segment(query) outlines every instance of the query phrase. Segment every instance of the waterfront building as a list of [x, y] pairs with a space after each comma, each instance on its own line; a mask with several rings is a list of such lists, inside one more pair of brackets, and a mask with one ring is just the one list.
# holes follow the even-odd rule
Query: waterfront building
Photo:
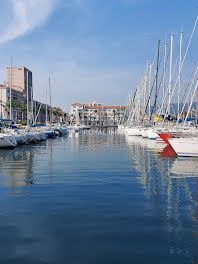
[[32, 74], [32, 73], [30, 70], [23, 66], [17, 67], [13, 67], [7, 66], [6, 69], [6, 85], [11, 88], [20, 92], [24, 93], [27, 99], [27, 90], [28, 92], [29, 102], [33, 96]]
[[[27, 99], [24, 93], [23, 92], [16, 89], [11, 89], [12, 112], [12, 119], [16, 122], [26, 122], [27, 118]], [[0, 84], [0, 119], [10, 119], [10, 87], [5, 86], [7, 85]], [[40, 122], [42, 123], [46, 121], [46, 104], [44, 104], [38, 101], [34, 100], [33, 101], [29, 103], [29, 113], [30, 111], [29, 119], [32, 120], [36, 120], [36, 122]], [[61, 109], [56, 107], [52, 107], [52, 122], [64, 122], [66, 113], [61, 110]], [[51, 106], [47, 105], [47, 120], [49, 123], [50, 119], [50, 107]]]
[[121, 123], [124, 118], [125, 118], [126, 110], [127, 106], [106, 106], [100, 103], [97, 103], [94, 101], [90, 103], [75, 103], [71, 105], [70, 114], [70, 122], [73, 123], [89, 125], [98, 126], [116, 126]]
[[[11, 89], [11, 98], [13, 106], [12, 107], [12, 119], [15, 120], [21, 120], [27, 118], [25, 106], [23, 110], [22, 108], [26, 105], [26, 99], [24, 93], [15, 89]], [[10, 117], [10, 87], [1, 84], [0, 87], [0, 103], [1, 101], [0, 108], [0, 118], [3, 119], [9, 119]]]
[[[50, 122], [50, 106], [42, 103], [33, 99], [32, 72], [25, 67], [12, 67], [8, 66], [6, 69], [6, 81], [4, 84], [0, 84], [0, 119], [11, 119], [17, 122], [27, 122], [27, 100], [29, 107], [29, 119], [30, 123], [34, 121], [42, 123], [46, 121], [46, 107], [47, 109], [47, 122]], [[65, 114], [61, 109], [56, 107], [52, 107], [52, 118], [51, 122], [65, 122]], [[10, 117], [10, 100], [12, 105], [12, 112]], [[28, 94], [28, 101], [27, 99], [27, 93]]]

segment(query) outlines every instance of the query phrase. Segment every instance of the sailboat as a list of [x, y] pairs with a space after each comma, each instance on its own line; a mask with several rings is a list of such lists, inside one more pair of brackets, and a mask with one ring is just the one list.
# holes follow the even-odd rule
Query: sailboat
[[0, 133], [0, 148], [9, 148], [17, 146], [17, 143], [14, 136], [12, 136], [9, 134], [4, 133]]
[[173, 138], [169, 138], [168, 140], [170, 144], [173, 148], [177, 154], [178, 156], [189, 157], [198, 157], [198, 137], [171, 137]]

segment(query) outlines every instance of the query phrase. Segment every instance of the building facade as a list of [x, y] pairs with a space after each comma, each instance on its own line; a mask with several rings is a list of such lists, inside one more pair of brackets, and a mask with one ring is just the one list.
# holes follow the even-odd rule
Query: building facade
[[16, 90], [23, 93], [26, 98], [28, 93], [28, 96], [30, 102], [32, 97], [33, 99], [33, 92], [32, 77], [32, 73], [30, 70], [23, 66], [19, 67], [13, 67], [7, 66], [6, 69], [6, 86], [10, 87], [14, 90]]
[[88, 104], [79, 103], [75, 103], [71, 105], [70, 114], [70, 122], [72, 123], [89, 125], [96, 126], [116, 126], [120, 124], [125, 117], [126, 111], [127, 106], [104, 106], [103, 104], [94, 102], [92, 102]]
[[[8, 119], [21, 120], [24, 113], [24, 118], [26, 118], [25, 108], [23, 111], [22, 106], [23, 105], [27, 104], [26, 103], [26, 100], [25, 95], [21, 92], [17, 90], [11, 89], [11, 98], [12, 110], [12, 114], [11, 112], [12, 118], [10, 115], [10, 88], [5, 85], [0, 85], [0, 118], [3, 119]], [[21, 108], [22, 110], [22, 111], [20, 110]]]

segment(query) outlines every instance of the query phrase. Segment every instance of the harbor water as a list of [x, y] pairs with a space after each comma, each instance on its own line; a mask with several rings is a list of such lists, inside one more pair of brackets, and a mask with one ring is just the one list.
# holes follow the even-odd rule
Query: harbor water
[[109, 133], [109, 130], [104, 130], [100, 133], [84, 131], [74, 134], [47, 140], [46, 142], [18, 147], [12, 150], [0, 150], [0, 263], [38, 264], [43, 263], [94, 264], [169, 263], [198, 263], [198, 159], [188, 158], [178, 158], [170, 154], [165, 144], [138, 137], [130, 137], [117, 133]]

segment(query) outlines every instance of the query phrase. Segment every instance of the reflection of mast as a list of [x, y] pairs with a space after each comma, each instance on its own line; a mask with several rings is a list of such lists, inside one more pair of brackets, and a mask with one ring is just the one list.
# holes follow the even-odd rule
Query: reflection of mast
[[[191, 222], [193, 215], [194, 215], [195, 220], [198, 220], [198, 172], [191, 173], [192, 168], [195, 169], [195, 165], [192, 164], [192, 159], [188, 160], [182, 160], [178, 158], [168, 157], [162, 159], [159, 154], [155, 155], [148, 148], [148, 141], [144, 141], [143, 139], [131, 138], [130, 137], [125, 139], [129, 145], [129, 158], [131, 161], [132, 166], [131, 167], [137, 171], [137, 182], [142, 185], [143, 193], [142, 193], [147, 199], [151, 198], [152, 202], [154, 214], [159, 218], [163, 228], [167, 230], [167, 235], [169, 247], [171, 254], [181, 251], [186, 251], [185, 244], [182, 244], [181, 237], [183, 230], [184, 217], [186, 217], [182, 211], [183, 199], [188, 202], [188, 207], [185, 208], [186, 214]], [[187, 171], [191, 178], [196, 173], [196, 186], [195, 184], [196, 199], [193, 198], [189, 182], [185, 179]], [[196, 201], [196, 208], [195, 212], [193, 211], [194, 207], [194, 200]], [[195, 229], [194, 235], [198, 237], [198, 233]], [[174, 174], [178, 175], [177, 179], [173, 178]], [[173, 172], [173, 165], [177, 172]], [[188, 164], [191, 170], [189, 174], [188, 168]], [[183, 167], [187, 169], [183, 171]], [[182, 195], [184, 191], [185, 195]]]
[[53, 148], [52, 143], [53, 145], [53, 140], [50, 141], [47, 141], [46, 147], [47, 149], [48, 154], [49, 152], [50, 158], [49, 160], [48, 158], [49, 166], [48, 164], [49, 170], [49, 180], [50, 184], [54, 183], [52, 181], [52, 174], [53, 168], [52, 170], [53, 160]]
[[29, 153], [29, 158], [28, 162], [29, 162], [28, 170], [26, 176], [25, 183], [28, 184], [34, 184], [34, 180], [32, 176], [33, 174], [33, 161], [34, 155], [33, 151], [30, 150]]
[[154, 160], [154, 164], [153, 162], [154, 170], [154, 175], [155, 175], [154, 179], [154, 183], [153, 190], [155, 195], [158, 196], [158, 180], [157, 169], [157, 165], [155, 157]]
[[196, 209], [194, 215], [194, 219], [195, 217], [198, 221], [198, 179], [196, 176], [195, 181], [195, 188], [196, 202]]

